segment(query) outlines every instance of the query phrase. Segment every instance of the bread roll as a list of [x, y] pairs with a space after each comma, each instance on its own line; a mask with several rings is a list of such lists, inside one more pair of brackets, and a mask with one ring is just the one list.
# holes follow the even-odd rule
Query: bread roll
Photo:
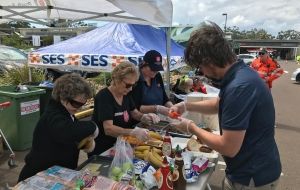
[[199, 150], [201, 146], [201, 145], [196, 139], [192, 138], [187, 142], [187, 149], [190, 151], [199, 151]]

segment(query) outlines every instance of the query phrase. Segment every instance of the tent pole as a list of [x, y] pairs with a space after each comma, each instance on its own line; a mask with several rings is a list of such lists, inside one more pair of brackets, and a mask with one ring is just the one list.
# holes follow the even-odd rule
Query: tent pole
[[166, 92], [169, 97], [170, 95], [170, 58], [171, 42], [171, 27], [166, 27], [166, 46], [167, 62], [166, 79], [167, 84], [166, 87]]
[[27, 64], [28, 70], [29, 82], [32, 82], [32, 75], [31, 70], [29, 66], [28, 61]]

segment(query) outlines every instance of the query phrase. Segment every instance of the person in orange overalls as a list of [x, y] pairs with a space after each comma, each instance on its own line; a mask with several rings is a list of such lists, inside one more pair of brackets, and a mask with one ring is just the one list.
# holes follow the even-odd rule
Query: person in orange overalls
[[254, 60], [250, 66], [257, 71], [260, 76], [266, 83], [271, 90], [272, 87], [272, 82], [283, 74], [283, 70], [278, 63], [274, 59], [270, 58], [266, 49], [262, 48], [260, 48], [259, 54], [258, 52], [259, 57]]

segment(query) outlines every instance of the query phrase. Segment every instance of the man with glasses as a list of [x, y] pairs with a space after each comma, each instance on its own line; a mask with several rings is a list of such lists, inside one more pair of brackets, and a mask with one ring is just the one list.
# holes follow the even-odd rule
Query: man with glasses
[[255, 71], [246, 65], [242, 60], [238, 60], [224, 34], [216, 24], [212, 23], [204, 23], [199, 29], [192, 33], [187, 45], [185, 52], [185, 60], [188, 65], [194, 68], [200, 68], [204, 75], [211, 79], [220, 81], [220, 90], [219, 97], [214, 98], [197, 102], [182, 102], [175, 105], [170, 108], [171, 111], [176, 111], [181, 114], [186, 111], [197, 112], [204, 114], [218, 114], [220, 129], [220, 135], [214, 134], [198, 127], [193, 121], [183, 118], [178, 118], [182, 122], [171, 124], [179, 130], [196, 135], [204, 144], [217, 151], [222, 155], [226, 164], [225, 176], [222, 187], [223, 190], [236, 190], [240, 189], [255, 190], [275, 190], [281, 173], [281, 165], [279, 153], [274, 136], [275, 110], [273, 100], [270, 91]]
[[252, 62], [251, 67], [256, 70], [261, 78], [262, 78], [271, 90], [272, 87], [272, 82], [283, 74], [283, 70], [277, 62], [268, 55], [268, 51], [264, 48], [260, 48], [260, 49], [258, 53], [258, 58], [257, 58]]

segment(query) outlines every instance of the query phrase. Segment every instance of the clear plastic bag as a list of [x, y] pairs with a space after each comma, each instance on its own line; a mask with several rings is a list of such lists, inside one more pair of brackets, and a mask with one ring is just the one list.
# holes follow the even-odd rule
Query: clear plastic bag
[[121, 136], [117, 138], [117, 141], [115, 147], [116, 153], [115, 151], [115, 156], [110, 167], [109, 173], [109, 177], [114, 180], [124, 182], [125, 184], [129, 184], [131, 185], [134, 179], [135, 171], [134, 173], [133, 156], [133, 150], [130, 144], [128, 143], [121, 137]]

